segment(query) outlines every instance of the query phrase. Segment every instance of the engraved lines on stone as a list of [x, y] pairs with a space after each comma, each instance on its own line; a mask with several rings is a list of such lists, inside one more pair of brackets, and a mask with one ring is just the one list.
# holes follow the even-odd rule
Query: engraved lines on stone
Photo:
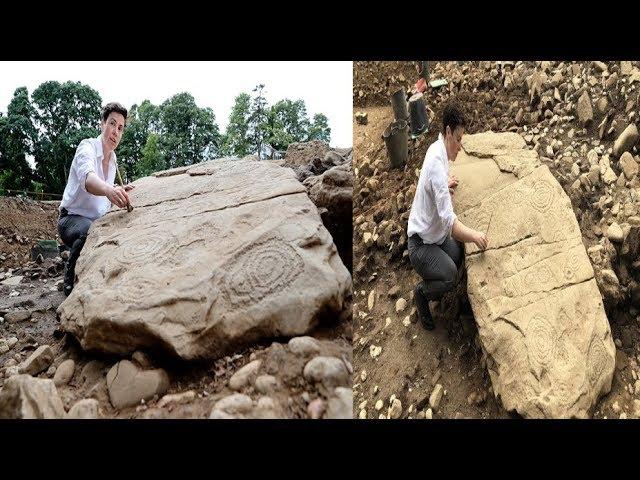
[[117, 261], [122, 264], [127, 265], [157, 262], [162, 257], [174, 254], [176, 246], [176, 237], [171, 233], [158, 229], [132, 236], [121, 242], [122, 248], [115, 253]]
[[527, 342], [529, 357], [534, 365], [542, 368], [547, 369], [553, 364], [557, 357], [565, 355], [560, 351], [564, 348], [559, 341], [557, 329], [542, 314], [536, 314], [529, 322], [525, 330]]
[[156, 302], [160, 293], [166, 288], [166, 285], [160, 283], [157, 279], [147, 276], [133, 274], [122, 278], [116, 288], [116, 297], [127, 304], [138, 305], [147, 305], [145, 304]]
[[273, 237], [244, 248], [234, 259], [227, 274], [223, 278], [223, 289], [229, 302], [235, 305], [239, 304], [246, 306], [257, 303], [268, 296], [280, 293], [288, 288], [303, 271], [304, 263], [301, 257], [292, 246], [279, 239]]
[[602, 340], [598, 338], [594, 338], [591, 343], [588, 353], [588, 372], [589, 380], [592, 386], [595, 386], [601, 377], [602, 377], [609, 362], [609, 356]]

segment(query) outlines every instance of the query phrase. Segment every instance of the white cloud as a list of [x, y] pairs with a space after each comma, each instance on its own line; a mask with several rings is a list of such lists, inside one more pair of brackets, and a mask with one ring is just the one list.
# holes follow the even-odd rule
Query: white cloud
[[187, 91], [193, 95], [199, 107], [212, 107], [221, 130], [225, 130], [234, 99], [241, 92], [249, 93], [259, 83], [265, 84], [265, 94], [270, 105], [283, 98], [304, 99], [310, 119], [315, 113], [324, 113], [328, 118], [331, 129], [331, 145], [339, 147], [352, 146], [352, 62], [134, 62], [123, 62], [0, 62], [0, 111], [5, 112], [16, 88], [26, 86], [30, 94], [42, 83], [49, 80], [66, 81], [79, 81], [90, 86], [99, 93], [104, 103], [117, 100], [128, 107], [148, 99], [156, 105], [177, 93]]

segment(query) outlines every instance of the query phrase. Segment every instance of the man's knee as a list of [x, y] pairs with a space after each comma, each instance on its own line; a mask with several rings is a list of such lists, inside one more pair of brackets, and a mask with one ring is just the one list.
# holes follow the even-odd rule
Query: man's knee
[[457, 283], [458, 271], [454, 262], [451, 262], [446, 268], [443, 272], [443, 282], [446, 286], [448, 291], [455, 287]]

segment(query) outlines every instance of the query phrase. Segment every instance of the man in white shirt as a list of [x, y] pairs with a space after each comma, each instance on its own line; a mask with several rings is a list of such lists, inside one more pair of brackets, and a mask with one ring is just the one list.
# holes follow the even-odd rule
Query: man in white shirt
[[458, 269], [462, 263], [463, 257], [462, 245], [458, 242], [473, 242], [483, 251], [487, 246], [487, 238], [485, 234], [467, 227], [460, 222], [453, 211], [451, 196], [459, 181], [449, 174], [449, 161], [454, 161], [461, 147], [461, 141], [465, 126], [465, 118], [458, 103], [450, 102], [443, 106], [442, 121], [442, 130], [437, 141], [428, 148], [422, 167], [410, 213], [407, 232], [409, 257], [413, 267], [423, 279], [414, 289], [414, 296], [422, 324], [428, 330], [435, 328], [428, 302], [439, 298], [446, 292], [454, 288], [457, 283]]
[[116, 170], [116, 156], [114, 151], [121, 139], [128, 111], [118, 103], [109, 103], [102, 110], [101, 133], [98, 137], [82, 140], [78, 146], [70, 168], [68, 180], [59, 209], [60, 213], [58, 231], [62, 240], [70, 249], [70, 254], [65, 271], [64, 286], [64, 295], [69, 295], [72, 290], [75, 279], [75, 265], [92, 222], [107, 213], [112, 203], [121, 208], [125, 207], [129, 201], [127, 191], [134, 187], [128, 185], [124, 187], [114, 185]]

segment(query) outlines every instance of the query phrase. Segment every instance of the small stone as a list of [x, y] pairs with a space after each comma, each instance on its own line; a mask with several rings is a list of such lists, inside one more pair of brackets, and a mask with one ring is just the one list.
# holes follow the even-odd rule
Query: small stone
[[353, 419], [353, 393], [351, 388], [337, 387], [334, 391], [334, 396], [329, 398], [326, 412], [323, 417], [326, 419]]
[[403, 312], [407, 305], [407, 301], [403, 298], [399, 298], [396, 303], [396, 304], [395, 308], [397, 313]]
[[443, 387], [441, 384], [437, 384], [434, 388], [430, 396], [429, 400], [429, 404], [430, 406], [433, 410], [437, 410], [440, 404], [443, 394]]
[[59, 419], [64, 417], [65, 413], [64, 407], [52, 380], [35, 378], [26, 374], [18, 374], [9, 377], [0, 391], [0, 419]]
[[433, 413], [432, 408], [428, 408], [425, 413], [425, 419], [432, 419], [433, 417]]
[[8, 312], [5, 316], [5, 320], [9, 323], [16, 323], [28, 320], [30, 319], [32, 315], [31, 311], [27, 310], [20, 310], [18, 311]]
[[360, 375], [361, 382], [365, 382], [367, 379], [367, 374], [366, 370], [363, 370]]
[[127, 360], [122, 360], [113, 366], [109, 371], [106, 378], [109, 395], [112, 404], [116, 409], [120, 409], [137, 405], [143, 400], [148, 401], [156, 395], [163, 395], [167, 390], [169, 386], [169, 379], [167, 374], [163, 369], [147, 370], [140, 370], [137, 365]]
[[34, 376], [48, 369], [53, 361], [54, 357], [53, 351], [49, 345], [42, 345], [35, 350], [20, 366], [20, 372], [23, 373]]
[[135, 351], [132, 356], [132, 360], [138, 364], [142, 369], [149, 369], [153, 368], [152, 362], [150, 360], [148, 356], [145, 352], [141, 351]]
[[356, 122], [360, 125], [367, 125], [368, 121], [368, 116], [366, 112], [356, 112], [355, 116]]
[[640, 379], [638, 380], [636, 380], [634, 386], [634, 390], [636, 395], [640, 395]]
[[621, 243], [624, 239], [623, 229], [614, 221], [607, 230], [606, 234], [607, 238], [613, 242]]
[[400, 400], [396, 398], [396, 399], [393, 400], [391, 405], [388, 410], [388, 417], [392, 419], [399, 419], [402, 413], [402, 405]]
[[377, 401], [374, 408], [375, 408], [376, 411], [380, 411], [383, 407], [384, 404], [382, 400], [381, 399]]
[[193, 389], [182, 393], [164, 395], [159, 401], [157, 406], [160, 408], [170, 404], [174, 404], [175, 405], [188, 403], [192, 401], [196, 398], [196, 393]]
[[359, 413], [359, 419], [366, 419], [367, 417], [367, 413], [365, 409], [361, 409]]
[[0, 285], [12, 286], [16, 286], [20, 284], [20, 283], [23, 278], [23, 276], [12, 276], [0, 282]]
[[65, 385], [70, 381], [73, 376], [75, 368], [75, 362], [71, 359], [67, 359], [60, 364], [56, 370], [55, 374], [53, 378], [54, 384], [58, 387]]
[[615, 342], [616, 347], [620, 349], [622, 348], [622, 343], [620, 339], [615, 339], [614, 344]]
[[375, 303], [375, 290], [373, 290], [369, 293], [368, 300], [368, 308], [370, 312], [374, 307]]
[[325, 403], [321, 398], [317, 398], [311, 401], [307, 407], [307, 411], [308, 417], [314, 419], [321, 419], [326, 407]]
[[638, 163], [634, 159], [630, 152], [624, 152], [621, 156], [619, 162], [621, 168], [624, 173], [625, 177], [629, 180], [634, 179], [632, 178], [638, 174], [639, 168]]
[[613, 149], [613, 153], [614, 157], [620, 157], [625, 151], [630, 151], [633, 146], [637, 143], [640, 136], [637, 129], [636, 125], [632, 123], [626, 127], [626, 128], [615, 141]]
[[309, 356], [314, 355], [320, 352], [320, 344], [315, 338], [308, 336], [302, 336], [300, 337], [295, 337], [289, 340], [288, 347], [290, 351], [297, 355], [304, 356]]
[[350, 384], [349, 379], [349, 375], [344, 364], [340, 359], [333, 357], [318, 356], [309, 361], [304, 368], [303, 374], [305, 379], [311, 383], [322, 383], [326, 388]]
[[370, 356], [375, 359], [376, 358], [381, 354], [382, 348], [381, 346], [371, 345], [370, 348]]
[[96, 419], [100, 417], [99, 412], [99, 404], [97, 400], [93, 399], [84, 399], [75, 403], [71, 408], [67, 414], [65, 418], [70, 419]]
[[256, 360], [249, 363], [240, 369], [230, 378], [229, 383], [229, 387], [233, 390], [237, 391], [241, 390], [248, 385], [251, 380], [257, 373], [261, 365], [261, 360]]
[[211, 419], [225, 419], [242, 418], [252, 410], [253, 406], [253, 401], [246, 395], [238, 393], [234, 393], [218, 401], [214, 406], [209, 417]]
[[259, 375], [256, 379], [254, 384], [255, 388], [259, 393], [267, 395], [273, 393], [278, 387], [278, 380], [274, 376], [270, 375]]
[[593, 111], [590, 98], [587, 92], [585, 90], [578, 100], [576, 109], [578, 118], [582, 126], [587, 127], [593, 120]]

